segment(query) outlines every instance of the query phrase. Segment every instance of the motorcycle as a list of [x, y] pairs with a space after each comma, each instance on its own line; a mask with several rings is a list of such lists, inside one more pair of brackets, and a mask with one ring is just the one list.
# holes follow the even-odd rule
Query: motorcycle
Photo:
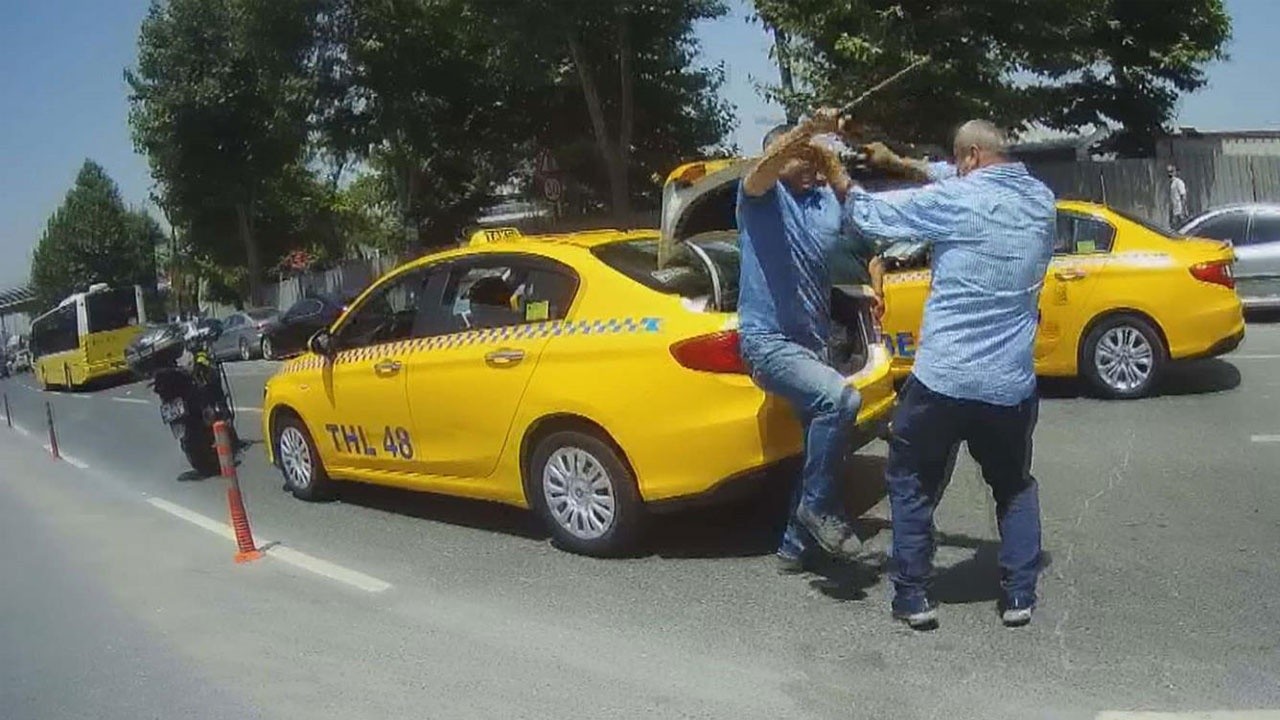
[[[139, 336], [126, 350], [126, 358], [131, 369], [140, 376], [150, 378], [148, 385], [161, 400], [160, 419], [169, 426], [193, 470], [206, 477], [218, 474], [220, 467], [213, 427], [219, 421], [227, 423], [233, 451], [240, 445], [234, 427], [235, 415], [230, 384], [222, 362], [212, 352], [211, 346], [221, 332], [217, 322], [201, 321], [190, 326], [176, 324], [162, 326]], [[185, 353], [190, 357], [189, 365], [180, 362]]]

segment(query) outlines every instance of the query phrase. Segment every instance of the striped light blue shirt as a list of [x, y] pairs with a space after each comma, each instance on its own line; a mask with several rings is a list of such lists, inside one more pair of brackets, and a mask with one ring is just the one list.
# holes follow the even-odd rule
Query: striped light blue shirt
[[1056, 221], [1055, 199], [1051, 190], [1028, 173], [1021, 162], [990, 165], [958, 178], [946, 164], [931, 165], [931, 173], [938, 181], [915, 192], [884, 198], [856, 189], [846, 203], [847, 220], [865, 234], [890, 239], [916, 239], [931, 242], [933, 249], [931, 288], [925, 309], [913, 374], [929, 389], [951, 397], [1007, 406], [1018, 404], [1035, 393], [1033, 350], [1037, 326], [1039, 295], [1053, 250]]

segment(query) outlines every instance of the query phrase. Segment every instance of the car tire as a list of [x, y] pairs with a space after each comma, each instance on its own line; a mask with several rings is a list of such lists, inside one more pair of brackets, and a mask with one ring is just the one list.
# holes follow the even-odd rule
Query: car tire
[[295, 498], [306, 501], [324, 501], [334, 498], [334, 485], [323, 465], [321, 458], [307, 429], [300, 419], [291, 414], [283, 416], [276, 422], [272, 440], [274, 444], [276, 463], [284, 477], [285, 487]]
[[221, 472], [221, 466], [215, 444], [215, 439], [211, 428], [201, 424], [199, 432], [185, 434], [180, 444], [191, 468], [202, 478], [218, 476]]
[[645, 513], [633, 474], [613, 445], [595, 434], [574, 430], [553, 432], [539, 441], [532, 454], [526, 474], [525, 491], [530, 505], [545, 524], [557, 546], [574, 553], [603, 557], [619, 555], [627, 551], [640, 533]]
[[1082, 373], [1095, 391], [1104, 397], [1112, 399], [1132, 399], [1149, 396], [1161, 377], [1169, 355], [1160, 334], [1148, 320], [1135, 314], [1123, 313], [1106, 317], [1095, 325], [1088, 334], [1082, 347], [1080, 362]]
[[239, 356], [242, 361], [250, 361], [252, 358], [252, 349], [247, 339], [241, 338], [239, 342]]
[[269, 337], [263, 337], [260, 345], [261, 355], [264, 360], [274, 360], [276, 359], [272, 342]]

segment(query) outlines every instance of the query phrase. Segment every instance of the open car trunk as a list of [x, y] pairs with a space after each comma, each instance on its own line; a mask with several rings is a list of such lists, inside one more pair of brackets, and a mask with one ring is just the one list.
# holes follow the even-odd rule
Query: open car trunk
[[[673, 180], [664, 189], [659, 273], [681, 273], [697, 268], [708, 276], [712, 292], [701, 309], [736, 314], [738, 304], [740, 259], [736, 213], [739, 180], [751, 166], [750, 160], [707, 163], [714, 170], [689, 183]], [[844, 375], [853, 375], [867, 365], [870, 347], [879, 342], [879, 330], [872, 315], [872, 292], [869, 287], [843, 285], [832, 288], [830, 358], [834, 367]]]

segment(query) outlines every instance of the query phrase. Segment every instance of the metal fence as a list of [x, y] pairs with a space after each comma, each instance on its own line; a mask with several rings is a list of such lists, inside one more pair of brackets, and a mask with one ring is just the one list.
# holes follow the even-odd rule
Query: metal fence
[[[1052, 188], [1059, 198], [1085, 200], [1104, 203], [1158, 223], [1168, 224], [1170, 217], [1169, 179], [1166, 172], [1167, 163], [1156, 159], [1038, 163], [1030, 164], [1030, 170]], [[1175, 160], [1188, 190], [1188, 210], [1191, 215], [1228, 204], [1246, 202], [1280, 202], [1280, 157], [1192, 154]]]

